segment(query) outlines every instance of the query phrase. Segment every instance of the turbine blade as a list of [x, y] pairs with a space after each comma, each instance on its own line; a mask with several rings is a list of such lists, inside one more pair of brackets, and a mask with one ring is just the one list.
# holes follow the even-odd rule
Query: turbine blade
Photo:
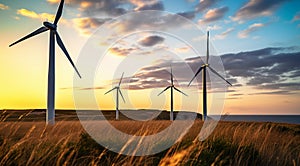
[[158, 96], [162, 94], [164, 92], [172, 86], [169, 86], [167, 87], [161, 92], [156, 96]]
[[117, 88], [115, 87], [105, 93], [104, 95], [105, 95], [109, 93], [115, 89]]
[[201, 71], [203, 68], [204, 67], [200, 67], [190, 82], [189, 83], [188, 85], [189, 87], [192, 82]]
[[121, 82], [123, 78], [124, 72], [123, 72], [118, 85], [120, 87]]
[[174, 88], [174, 89], [186, 96], [189, 96], [183, 92], [175, 87]]
[[13, 43], [8, 46], [10, 47], [20, 42], [36, 35], [46, 31], [49, 30], [48, 28], [43, 26], [44, 27], [41, 27], [33, 32], [24, 37]]
[[207, 51], [206, 64], [208, 64], [209, 58], [209, 31], [207, 31]]
[[81, 74], [80, 76], [79, 72], [76, 67], [67, 51], [57, 31], [56, 34], [57, 42], [59, 46], [65, 54], [71, 64], [80, 78], [81, 78]]
[[210, 67], [208, 68], [215, 74], [225, 81], [231, 86], [232, 86], [232, 84], [224, 78], [212, 68]]
[[65, 0], [61, 0], [61, 1], [58, 8], [54, 22], [55, 26], [57, 24], [62, 14], [63, 7], [64, 1]]
[[122, 98], [124, 103], [125, 103], [125, 100], [122, 93], [120, 89], [118, 89]]

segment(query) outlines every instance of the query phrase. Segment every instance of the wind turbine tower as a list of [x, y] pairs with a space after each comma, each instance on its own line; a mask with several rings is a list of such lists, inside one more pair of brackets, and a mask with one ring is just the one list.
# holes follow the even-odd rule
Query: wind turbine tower
[[64, 2], [64, 0], [61, 0], [61, 1], [58, 8], [55, 19], [53, 23], [51, 23], [47, 21], [43, 22], [43, 26], [33, 32], [13, 43], [8, 46], [10, 47], [22, 41], [49, 30], [50, 30], [49, 59], [48, 80], [48, 92], [47, 103], [46, 122], [48, 124], [55, 124], [55, 37], [57, 42], [57, 43], [64, 53], [75, 70], [80, 78], [82, 78], [81, 77], [71, 58], [66, 49], [63, 43], [57, 30], [57, 24], [62, 14]]
[[173, 111], [173, 102], [174, 104], [173, 99], [173, 89], [174, 89], [179, 92], [186, 96], [188, 95], [178, 89], [174, 86], [174, 82], [173, 78], [172, 67], [170, 67], [171, 69], [170, 77], [171, 79], [171, 85], [167, 87], [161, 92], [158, 94], [158, 96], [162, 94], [164, 92], [170, 88], [171, 92], [171, 101], [170, 105], [171, 103], [170, 108], [171, 106], [170, 115], [170, 120], [172, 121], [174, 120]]
[[207, 119], [207, 88], [206, 84], [207, 82], [206, 80], [207, 68], [222, 79], [226, 82], [231, 86], [232, 86], [232, 84], [224, 78], [211, 67], [208, 62], [209, 62], [209, 30], [207, 33], [207, 50], [206, 59], [206, 63], [201, 66], [197, 71], [194, 76], [189, 83], [188, 85], [189, 87], [192, 82], [201, 71], [202, 70], [203, 70], [202, 75], [202, 79], [203, 97], [203, 114], [202, 119], [203, 121]]
[[124, 72], [123, 72], [118, 84], [118, 85], [113, 88], [105, 93], [104, 95], [108, 94], [109, 93], [114, 90], [116, 90], [116, 120], [119, 120], [119, 94], [120, 94], [122, 98], [124, 103], [125, 103], [125, 101], [122, 93], [120, 89], [121, 82], [124, 74]]

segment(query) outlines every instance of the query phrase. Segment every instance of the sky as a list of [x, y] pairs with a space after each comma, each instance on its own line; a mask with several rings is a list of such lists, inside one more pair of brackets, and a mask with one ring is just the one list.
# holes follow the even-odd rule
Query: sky
[[[120, 107], [125, 109], [164, 109], [169, 110], [169, 91], [158, 97], [157, 94], [170, 84], [170, 64], [172, 64], [175, 86], [190, 96], [186, 97], [175, 92], [175, 110], [187, 110], [202, 113], [202, 80], [200, 74], [190, 87], [187, 86], [194, 74], [205, 61], [206, 49], [206, 31], [210, 30], [210, 66], [217, 71], [233, 85], [232, 87], [209, 71], [208, 86], [208, 105], [210, 114], [300, 114], [300, 2], [296, 0], [243, 0], [239, 1], [225, 0], [72, 0], [66, 0], [62, 17], [58, 24], [58, 31], [67, 49], [83, 78], [79, 79], [62, 51], [56, 45], [56, 109], [88, 109], [114, 109], [114, 93], [104, 95], [104, 93], [115, 86], [118, 82], [122, 73], [125, 72], [121, 87], [125, 97], [126, 103], [120, 102]], [[0, 96], [0, 109], [19, 109], [46, 108], [49, 40], [49, 31], [22, 42], [12, 47], [7, 47], [11, 43], [41, 27], [44, 21], [52, 22], [60, 0], [0, 0], [0, 17], [1, 21], [0, 32], [0, 73], [1, 77]], [[94, 106], [88, 96], [93, 96], [98, 103]]]

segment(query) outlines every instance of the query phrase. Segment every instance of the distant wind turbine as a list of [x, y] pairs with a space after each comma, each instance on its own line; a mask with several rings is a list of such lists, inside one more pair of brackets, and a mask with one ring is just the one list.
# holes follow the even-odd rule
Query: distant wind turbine
[[119, 82], [118, 86], [116, 86], [110, 90], [105, 93], [105, 95], [109, 93], [114, 90], [116, 90], [116, 120], [120, 119], [119, 118], [119, 94], [120, 94], [122, 98], [124, 103], [125, 103], [125, 101], [122, 93], [120, 89], [121, 82], [124, 74], [124, 72], [123, 72]]
[[206, 80], [206, 71], [208, 67], [212, 72], [218, 76], [230, 85], [232, 86], [232, 84], [215, 71], [212, 67], [210, 67], [208, 62], [209, 60], [209, 30], [207, 33], [207, 51], [206, 60], [206, 64], [203, 64], [198, 70], [194, 76], [189, 83], [188, 85], [189, 87], [192, 82], [201, 71], [202, 70], [203, 70], [202, 74], [202, 78], [203, 94], [203, 114], [202, 119], [205, 120], [206, 120], [207, 116], [207, 97]]
[[172, 67], [170, 67], [171, 69], [171, 74], [170, 72], [171, 80], [171, 85], [167, 87], [161, 92], [158, 94], [158, 96], [162, 94], [164, 92], [170, 88], [171, 88], [171, 105], [170, 116], [170, 120], [172, 121], [174, 120], [173, 116], [174, 118], [173, 113], [173, 89], [174, 89], [179, 92], [186, 96], [188, 95], [186, 94], [175, 87], [174, 84], [172, 71]]
[[64, 0], [61, 0], [57, 12], [54, 22], [55, 23], [51, 23], [47, 21], [43, 22], [43, 26], [33, 32], [13, 43], [8, 46], [10, 47], [22, 41], [49, 30], [50, 30], [50, 35], [49, 56], [49, 60], [48, 81], [48, 91], [47, 104], [46, 123], [49, 124], [54, 124], [55, 122], [55, 36], [57, 40], [57, 43], [62, 50], [77, 73], [80, 78], [82, 78], [81, 77], [71, 58], [66, 49], [57, 31], [57, 24], [62, 14]]

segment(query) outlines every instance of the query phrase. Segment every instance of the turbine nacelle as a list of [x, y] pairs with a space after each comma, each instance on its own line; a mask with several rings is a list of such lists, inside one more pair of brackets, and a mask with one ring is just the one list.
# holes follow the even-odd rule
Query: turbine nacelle
[[209, 67], [209, 64], [204, 64], [200, 67]]
[[43, 25], [49, 29], [52, 30], [56, 30], [57, 29], [57, 25], [51, 23], [47, 21], [43, 22]]

